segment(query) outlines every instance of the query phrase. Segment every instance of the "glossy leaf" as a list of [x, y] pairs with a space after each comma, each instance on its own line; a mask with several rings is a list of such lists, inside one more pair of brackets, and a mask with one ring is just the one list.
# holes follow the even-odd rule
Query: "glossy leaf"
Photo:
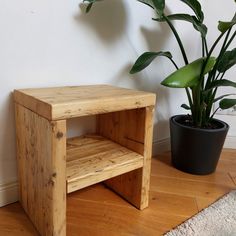
[[232, 81], [224, 79], [220, 80], [216, 80], [211, 83], [208, 89], [212, 89], [218, 87], [224, 87], [228, 86], [231, 87], [235, 87], [236, 89], [236, 83]]
[[236, 24], [236, 12], [232, 20], [228, 22], [219, 21], [218, 26], [218, 30], [222, 32], [223, 33], [227, 31], [229, 29], [234, 25]]
[[159, 51], [161, 52], [146, 52], [144, 53], [138, 58], [130, 71], [131, 75], [132, 74], [136, 73], [142, 70], [148, 66], [156, 57], [160, 56], [164, 56], [170, 59], [172, 58], [172, 56], [170, 52], [165, 52]]
[[220, 72], [224, 72], [226, 71], [236, 64], [236, 48], [234, 48], [234, 49], [230, 51], [226, 51], [222, 57], [219, 61], [219, 63], [217, 67], [218, 71]]
[[191, 110], [191, 108], [186, 104], [182, 104], [181, 107], [187, 110]]
[[165, 0], [152, 0], [155, 10], [156, 9], [159, 16], [160, 18], [162, 16], [164, 11], [165, 5]]
[[188, 14], [174, 14], [170, 15], [167, 15], [168, 19], [173, 20], [181, 20], [186, 21], [192, 23], [195, 29], [200, 32], [203, 37], [205, 37], [207, 33], [207, 29], [206, 25], [202, 24], [195, 16], [192, 16]]
[[[202, 67], [205, 61], [205, 58], [200, 58], [185, 66], [177, 70], [170, 75], [164, 80], [160, 83], [163, 85], [168, 87], [177, 88], [184, 88], [197, 86], [195, 85], [198, 84], [200, 78]], [[203, 74], [205, 74], [209, 72], [213, 67], [216, 61], [215, 57], [210, 57], [208, 61]]]
[[222, 99], [219, 104], [219, 107], [224, 110], [224, 109], [228, 109], [234, 106], [235, 104], [236, 106], [236, 99]]
[[189, 6], [194, 12], [196, 15], [196, 16], [201, 23], [202, 23], [204, 19], [204, 15], [201, 8], [201, 4], [196, 0], [180, 0]]

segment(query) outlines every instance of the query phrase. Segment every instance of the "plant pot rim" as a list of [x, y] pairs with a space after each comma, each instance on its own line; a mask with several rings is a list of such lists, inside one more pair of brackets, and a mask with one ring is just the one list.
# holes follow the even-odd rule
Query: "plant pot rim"
[[225, 122], [221, 120], [213, 118], [213, 122], [214, 121], [221, 124], [224, 127], [212, 129], [206, 128], [191, 127], [186, 125], [184, 125], [176, 121], [176, 118], [180, 117], [184, 117], [188, 115], [184, 114], [178, 114], [180, 115], [175, 115], [170, 118], [171, 121], [179, 126], [180, 126], [186, 129], [198, 131], [214, 132], [218, 132], [220, 131], [227, 130], [229, 129], [229, 125]]

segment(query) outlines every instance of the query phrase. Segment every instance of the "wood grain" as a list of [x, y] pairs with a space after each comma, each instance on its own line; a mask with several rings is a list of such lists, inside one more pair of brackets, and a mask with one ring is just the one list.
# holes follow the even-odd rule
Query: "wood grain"
[[229, 172], [229, 174], [233, 181], [236, 186], [236, 172]]
[[[162, 232], [167, 230], [177, 224], [178, 224], [184, 220], [184, 216], [176, 216], [170, 215], [160, 211], [156, 211], [155, 209], [149, 208], [141, 212], [134, 208], [127, 208], [122, 206], [107, 204], [100, 204], [95, 202], [91, 202], [80, 200], [73, 198], [74, 199], [69, 198], [68, 201], [68, 211], [67, 218], [69, 222], [68, 229], [68, 236], [73, 234], [69, 232], [86, 232], [87, 230], [91, 233], [87, 235], [103, 235], [104, 232], [107, 232], [107, 234], [116, 236], [120, 235], [151, 236], [161, 235]], [[80, 224], [76, 223], [76, 219], [80, 218]]]
[[[153, 190], [150, 193], [150, 200], [149, 207], [143, 211], [138, 211], [116, 194], [101, 184], [94, 185], [72, 193], [67, 196], [67, 236], [101, 236], [122, 236], [120, 235], [129, 236], [160, 236], [164, 233], [192, 216], [198, 211], [212, 203], [219, 198], [216, 192], [224, 194], [222, 188], [226, 187], [227, 191], [236, 188], [232, 180], [232, 187], [229, 186], [228, 180], [222, 181], [218, 177], [214, 179], [212, 176], [199, 176], [195, 177], [176, 170], [168, 163], [162, 165], [163, 159], [170, 158], [170, 154], [166, 153], [157, 157], [152, 163], [152, 175], [156, 178], [160, 178], [164, 181], [159, 181], [158, 185], [152, 181], [151, 186], [155, 185]], [[0, 235], [9, 236], [25, 235], [38, 236], [36, 231], [18, 203], [0, 208]], [[169, 185], [170, 179], [176, 180], [175, 175], [169, 176], [171, 168], [174, 174], [179, 172], [181, 178], [177, 177], [178, 181], [190, 182], [191, 184], [184, 184], [186, 188], [176, 190], [178, 186], [173, 189], [173, 184]], [[225, 161], [225, 152], [227, 160], [234, 164], [234, 160], [230, 161], [228, 151], [224, 150], [220, 159]], [[228, 171], [219, 167], [215, 174], [221, 173], [227, 175]], [[202, 190], [213, 191], [215, 194], [203, 194]], [[195, 182], [197, 186], [197, 191], [191, 190], [195, 187]], [[209, 184], [214, 187], [214, 191], [212, 187], [208, 188]], [[160, 171], [161, 175], [157, 175]], [[168, 170], [165, 174], [165, 170]]]
[[91, 185], [108, 179], [121, 174], [143, 167], [144, 158], [139, 154], [132, 151], [122, 146], [100, 136], [95, 135], [86, 136], [78, 137], [77, 139], [73, 138], [71, 142], [70, 140], [67, 141], [69, 148], [67, 152], [67, 192], [69, 193]]
[[138, 170], [133, 171], [110, 179], [105, 182], [111, 188], [138, 208], [143, 209], [148, 206], [149, 184], [150, 175], [151, 157], [152, 136], [153, 128], [153, 106], [149, 107], [125, 111], [111, 113], [99, 115], [97, 119], [97, 133], [114, 141], [144, 156], [144, 161], [143, 168]]
[[65, 137], [66, 131], [65, 121], [50, 122], [27, 109], [19, 105], [16, 105], [16, 123], [17, 145], [17, 153], [19, 184], [19, 191], [20, 201], [24, 209], [40, 233], [45, 236], [50, 235], [64, 236], [66, 232], [66, 220], [65, 216], [66, 210], [66, 167], [66, 159], [65, 161], [66, 153]]
[[153, 158], [152, 161], [152, 175], [159, 176], [166, 176], [177, 179], [181, 180], [182, 179], [186, 180], [186, 179], [198, 182], [218, 183], [219, 184], [226, 185], [230, 187], [233, 187], [232, 179], [230, 177], [227, 172], [225, 172], [220, 169], [215, 172], [215, 173], [208, 175], [194, 175], [180, 171], [176, 169], [171, 166], [171, 160], [170, 155], [162, 155], [157, 158]]
[[216, 199], [228, 192], [233, 188], [231, 187], [214, 183], [210, 183], [206, 182], [203, 185], [203, 182], [200, 182], [189, 180], [176, 179], [167, 177], [157, 176], [152, 176], [151, 179], [152, 186], [151, 189], [153, 191], [157, 191], [164, 192], [172, 194], [182, 195], [192, 197], [200, 196], [201, 197]]
[[217, 198], [209, 198], [203, 197], [199, 196], [201, 197], [196, 197], [196, 202], [198, 207], [198, 211], [200, 211], [204, 209], [209, 206], [217, 200], [219, 199]]
[[46, 118], [50, 120], [66, 119], [81, 116], [98, 114], [123, 110], [145, 107], [155, 104], [155, 94], [116, 87], [108, 85], [92, 85], [88, 86], [61, 87], [53, 88], [29, 89], [14, 90], [14, 101]]
[[[20, 188], [20, 200], [25, 210], [39, 231], [43, 235], [64, 235], [66, 231], [65, 225], [66, 193], [66, 182], [68, 193], [108, 179], [112, 179], [108, 184], [120, 194], [141, 209], [147, 207], [148, 199], [151, 158], [153, 107], [155, 103], [155, 94], [105, 85], [86, 86], [14, 90], [14, 97], [16, 108], [17, 139]], [[97, 129], [99, 134], [109, 139], [105, 139], [98, 135], [68, 140], [66, 150], [66, 119], [89, 115], [103, 114], [107, 115], [98, 115]]]

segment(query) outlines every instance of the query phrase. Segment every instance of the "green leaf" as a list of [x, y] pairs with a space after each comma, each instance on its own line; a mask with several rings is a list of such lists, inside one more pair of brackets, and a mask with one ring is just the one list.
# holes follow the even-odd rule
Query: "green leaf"
[[[168, 87], [177, 88], [182, 88], [193, 87], [197, 85], [200, 79], [202, 68], [206, 59], [204, 58], [199, 58], [191, 63], [179, 69], [174, 72], [161, 82], [161, 84]], [[216, 61], [215, 57], [210, 57], [207, 63], [203, 74], [205, 74], [209, 72], [213, 67]]]
[[224, 110], [224, 109], [228, 109], [236, 105], [236, 99], [222, 99], [219, 104], [219, 107]]
[[140, 2], [154, 9], [155, 7], [152, 0], [138, 0], [138, 2]]
[[167, 16], [169, 20], [181, 20], [186, 21], [192, 23], [195, 29], [200, 32], [203, 37], [205, 37], [207, 33], [207, 29], [206, 25], [202, 24], [195, 16], [192, 16], [188, 14], [172, 14]]
[[181, 107], [187, 110], [191, 110], [191, 108], [186, 104], [182, 104]]
[[236, 95], [236, 94], [227, 94], [220, 96], [214, 99], [213, 101], [214, 103], [220, 100], [225, 97], [229, 96]]
[[156, 10], [156, 12], [158, 16], [159, 17], [155, 20], [159, 20], [163, 19], [164, 10], [165, 6], [165, 0], [137, 0], [140, 2]]
[[232, 20], [228, 22], [219, 21], [218, 26], [218, 30], [223, 33], [225, 32], [229, 29], [234, 25], [236, 24], [236, 12]]
[[160, 56], [164, 56], [170, 59], [172, 58], [172, 56], [170, 52], [165, 52], [159, 51], [161, 52], [146, 52], [144, 53], [138, 58], [130, 71], [131, 75], [132, 74], [136, 73], [142, 70], [148, 66], [156, 57]]
[[165, 0], [152, 0], [153, 5], [155, 9], [156, 9], [159, 16], [160, 17], [162, 17], [164, 11], [165, 5]]
[[236, 48], [234, 48], [234, 49], [230, 51], [226, 51], [219, 61], [217, 68], [218, 71], [223, 73], [224, 72], [226, 71], [236, 64]]
[[232, 81], [224, 79], [220, 80], [216, 80], [211, 83], [208, 89], [209, 89], [209, 90], [217, 87], [221, 87], [225, 86], [223, 87], [227, 86], [234, 87], [236, 88], [236, 83]]
[[200, 5], [199, 1], [195, 0], [180, 0], [189, 6], [194, 12], [196, 15], [196, 16], [201, 23], [202, 23], [204, 19], [204, 15], [201, 9], [201, 3]]

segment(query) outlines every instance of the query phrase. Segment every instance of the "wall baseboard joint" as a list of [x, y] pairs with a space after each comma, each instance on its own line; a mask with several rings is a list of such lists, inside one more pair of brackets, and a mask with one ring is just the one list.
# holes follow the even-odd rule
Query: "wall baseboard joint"
[[170, 137], [167, 138], [159, 140], [153, 142], [153, 146], [152, 155], [155, 156], [164, 152], [170, 151], [171, 147], [170, 149]]
[[227, 136], [225, 141], [224, 148], [227, 148], [236, 149], [236, 136]]
[[18, 201], [18, 183], [16, 180], [15, 182], [11, 182], [3, 184], [0, 184], [0, 207], [4, 206], [8, 204], [13, 203]]

